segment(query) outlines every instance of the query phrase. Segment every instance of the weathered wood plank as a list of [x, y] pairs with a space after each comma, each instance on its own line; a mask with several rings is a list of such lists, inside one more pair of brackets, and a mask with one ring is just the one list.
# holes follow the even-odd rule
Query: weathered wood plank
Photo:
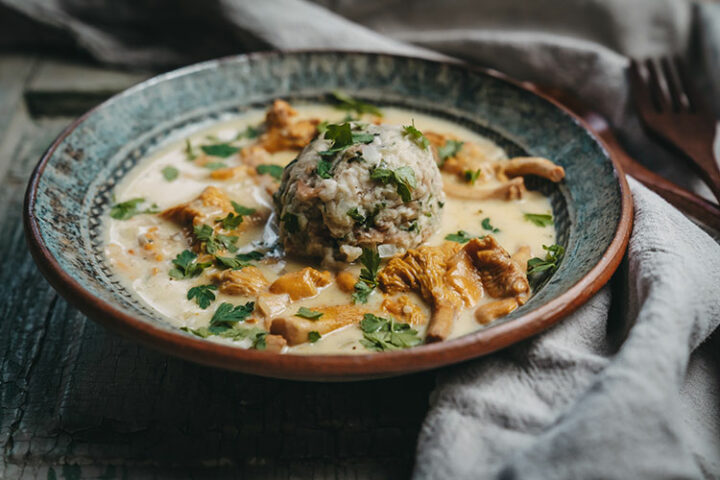
[[[37, 270], [26, 249], [21, 226], [21, 206], [26, 180], [41, 152], [69, 119], [33, 120], [22, 114], [12, 141], [12, 163], [0, 186], [0, 258], [4, 261], [0, 274], [0, 452], [0, 478], [165, 478], [169, 476], [207, 478], [398, 478], [406, 476], [411, 468], [417, 433], [427, 406], [427, 397], [435, 379], [433, 374], [348, 384], [316, 384], [265, 379], [204, 367], [160, 354], [117, 336], [94, 324], [56, 295]], [[11, 149], [8, 142], [1, 143], [0, 151]]]
[[55, 61], [44, 61], [37, 68], [25, 91], [25, 100], [32, 116], [72, 116], [79, 115], [113, 95], [137, 83], [150, 77], [151, 73], [141, 73], [112, 70], [80, 64]]

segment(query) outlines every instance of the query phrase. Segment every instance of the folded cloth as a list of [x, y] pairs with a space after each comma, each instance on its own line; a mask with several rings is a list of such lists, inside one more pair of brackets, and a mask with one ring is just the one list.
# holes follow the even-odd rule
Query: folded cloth
[[[612, 282], [572, 315], [541, 335], [493, 355], [441, 371], [419, 440], [415, 478], [719, 478], [720, 472], [720, 348], [711, 335], [720, 322], [720, 248], [714, 240], [661, 199], [631, 179], [630, 185], [635, 201], [635, 222], [626, 261]], [[633, 153], [682, 184], [700, 189], [697, 179], [661, 150], [645, 140], [631, 111], [625, 72], [629, 56], [684, 55], [717, 103], [720, 94], [720, 4], [692, 4], [677, 0], [560, 0], [551, 3], [505, 0], [436, 2], [431, 0], [320, 0], [315, 4], [299, 0], [268, 0], [264, 2], [160, 0], [128, 6], [109, 1], [63, 0], [0, 0], [0, 5], [53, 31], [53, 42], [62, 36], [103, 62], [138, 66], [165, 65], [197, 59], [198, 52], [168, 40], [188, 22], [201, 34], [205, 55], [263, 47], [371, 50], [435, 57], [446, 54], [502, 70], [520, 79], [572, 90], [593, 108], [607, 115]], [[164, 24], [151, 21], [162, 13]]]

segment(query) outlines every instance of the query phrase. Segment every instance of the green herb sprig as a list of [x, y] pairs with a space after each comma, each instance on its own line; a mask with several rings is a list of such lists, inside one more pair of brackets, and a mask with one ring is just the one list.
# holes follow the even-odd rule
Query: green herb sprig
[[325, 314], [323, 312], [315, 311], [305, 307], [300, 307], [294, 316], [311, 320], [317, 320]]
[[207, 285], [200, 285], [193, 287], [188, 291], [187, 296], [187, 300], [193, 300], [194, 298], [198, 306], [202, 309], [206, 309], [216, 297], [213, 291], [218, 289], [217, 285], [209, 284]]
[[179, 280], [196, 277], [201, 274], [203, 270], [211, 265], [211, 262], [196, 262], [197, 255], [189, 250], [185, 250], [177, 255], [175, 259], [171, 261], [174, 266], [169, 272], [169, 277]]
[[145, 202], [145, 198], [136, 198], [112, 205], [109, 215], [114, 219], [121, 220], [127, 220], [138, 214], [155, 214], [160, 212], [157, 205], [153, 203], [150, 207], [143, 210], [139, 210], [139, 205]]
[[536, 257], [529, 259], [527, 263], [527, 275], [530, 276], [536, 275], [543, 272], [547, 272], [549, 273], [557, 269], [559, 263], [564, 256], [565, 250], [561, 245], [555, 244], [549, 246], [543, 245], [543, 249], [547, 251], [545, 259], [543, 259]]
[[417, 186], [417, 181], [413, 169], [407, 165], [394, 170], [382, 167], [375, 168], [371, 171], [370, 178], [383, 184], [395, 184], [397, 192], [405, 203], [412, 201], [412, 192]]
[[425, 137], [423, 133], [415, 127], [414, 120], [413, 118], [412, 124], [407, 126], [403, 126], [403, 133], [408, 136], [419, 146], [423, 149], [427, 149], [430, 144], [429, 140]]
[[540, 214], [524, 213], [524, 219], [540, 227], [545, 227], [553, 225], [553, 218], [551, 214]]
[[409, 324], [398, 322], [391, 318], [389, 319], [379, 317], [373, 314], [365, 314], [362, 321], [360, 323], [360, 327], [363, 333], [363, 339], [359, 340], [362, 345], [371, 350], [380, 351], [396, 350], [416, 346], [422, 342], [416, 330], [412, 328]]
[[377, 286], [377, 276], [381, 261], [378, 253], [375, 249], [363, 248], [363, 251], [359, 259], [363, 266], [360, 273], [359, 279], [354, 286], [355, 291], [352, 296], [355, 303], [367, 303], [368, 297]]

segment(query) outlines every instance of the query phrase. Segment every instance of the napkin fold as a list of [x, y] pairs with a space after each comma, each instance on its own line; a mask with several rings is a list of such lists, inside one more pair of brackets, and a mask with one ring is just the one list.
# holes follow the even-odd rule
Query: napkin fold
[[[419, 436], [415, 478], [717, 478], [720, 474], [720, 342], [713, 333], [720, 322], [720, 248], [714, 239], [653, 193], [630, 179], [635, 205], [634, 227], [626, 259], [611, 283], [573, 314], [541, 335], [490, 356], [442, 370], [431, 398], [431, 407]], [[561, 0], [546, 2], [511, 0], [470, 1], [392, 0], [270, 0], [261, 2], [165, 0], [129, 5], [97, 0], [0, 0], [0, 7], [31, 20], [39, 31], [48, 30], [52, 35], [32, 37], [41, 44], [44, 38], [82, 49], [102, 62], [140, 67], [172, 65], [211, 56], [260, 48], [324, 48], [381, 51], [438, 58], [448, 55], [501, 70], [520, 79], [571, 90], [586, 103], [609, 118], [630, 150], [648, 165], [684, 185], [706, 193], [697, 179], [675, 158], [644, 138], [632, 110], [625, 72], [629, 58], [669, 54], [684, 56], [705, 86], [709, 104], [720, 99], [720, 5], [670, 0]], [[169, 40], [190, 23], [201, 39], [190, 49]]]

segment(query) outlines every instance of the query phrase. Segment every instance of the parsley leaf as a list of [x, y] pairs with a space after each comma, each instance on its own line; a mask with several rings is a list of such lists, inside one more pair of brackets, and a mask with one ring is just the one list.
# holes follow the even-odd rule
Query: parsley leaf
[[113, 205], [109, 213], [112, 218], [119, 220], [127, 220], [138, 214], [150, 214], [159, 213], [159, 210], [155, 204], [144, 210], [139, 210], [138, 206], [144, 202], [145, 198], [136, 198]]
[[424, 136], [422, 132], [417, 129], [414, 124], [414, 118], [412, 124], [407, 126], [403, 126], [404, 134], [408, 136], [419, 146], [423, 149], [427, 149], [430, 144], [429, 140]]
[[315, 331], [311, 331], [309, 332], [308, 333], [308, 340], [310, 343], [314, 343], [321, 339], [321, 336], [319, 332]]
[[260, 128], [251, 126], [250, 125], [246, 127], [245, 131], [238, 132], [234, 139], [235, 141], [240, 140], [244, 138], [251, 139], [257, 138], [262, 132]]
[[236, 213], [231, 212], [225, 217], [221, 219], [216, 219], [215, 222], [218, 223], [218, 222], [222, 223], [222, 227], [227, 230], [231, 230], [237, 228], [243, 221], [243, 216], [253, 215], [256, 211], [255, 209], [246, 207], [241, 205], [234, 201], [230, 201]]
[[412, 347], [422, 343], [416, 330], [412, 329], [410, 325], [406, 323], [396, 322], [393, 318], [387, 319], [371, 314], [365, 314], [362, 321], [360, 323], [360, 327], [363, 332], [363, 339], [359, 342], [367, 348], [372, 350], [379, 351], [393, 350]]
[[187, 299], [190, 300], [195, 299], [198, 306], [202, 309], [206, 309], [210, 304], [216, 297], [212, 290], [217, 290], [218, 287], [215, 285], [209, 284], [207, 285], [200, 285], [192, 288], [188, 291], [187, 295]]
[[175, 259], [171, 262], [176, 266], [169, 271], [169, 277], [180, 280], [195, 277], [201, 274], [203, 270], [212, 264], [209, 262], [196, 263], [197, 255], [189, 250], [185, 250], [177, 255]]
[[226, 158], [238, 152], [240, 148], [232, 146], [226, 143], [221, 143], [217, 144], [209, 145], [204, 145], [200, 147], [203, 152], [208, 155], [224, 158]]
[[284, 168], [283, 166], [272, 164], [264, 164], [256, 166], [256, 170], [258, 174], [267, 174], [271, 176], [277, 180], [281, 180]]
[[456, 156], [462, 148], [465, 142], [454, 140], [447, 140], [444, 145], [437, 149], [441, 165], [449, 158]]
[[377, 204], [372, 212], [369, 212], [365, 215], [361, 213], [357, 207], [352, 208], [345, 213], [349, 216], [354, 220], [356, 224], [367, 227], [373, 227], [375, 224], [375, 219], [383, 207], [384, 209], [384, 204]]
[[412, 196], [411, 192], [416, 188], [417, 184], [415, 174], [412, 168], [408, 166], [403, 166], [395, 170], [379, 167], [372, 170], [370, 178], [383, 184], [394, 184], [399, 195], [404, 202], [408, 202], [412, 200]]
[[224, 338], [228, 338], [234, 341], [239, 341], [245, 339], [251, 339], [253, 348], [260, 350], [265, 348], [265, 341], [266, 331], [256, 326], [241, 326], [237, 324], [231, 327], [227, 326], [201, 327], [197, 329], [193, 329], [189, 327], [180, 327], [181, 330], [192, 334], [202, 338], [207, 338], [212, 335], [216, 335]]
[[475, 238], [483, 238], [481, 237], [477, 237], [463, 230], [460, 230], [455, 233], [452, 233], [445, 236], [445, 240], [452, 241], [459, 243], [466, 243]]
[[262, 259], [265, 255], [265, 254], [259, 251], [250, 251], [252, 252], [236, 254], [236, 257], [238, 260], [247, 262]]
[[374, 289], [374, 286], [371, 286], [366, 283], [362, 281], [358, 281], [354, 286], [354, 292], [352, 295], [353, 301], [356, 303], [367, 303], [369, 295], [371, 294]]
[[191, 140], [187, 139], [185, 141], [185, 147], [184, 152], [188, 161], [190, 161], [194, 160], [197, 156], [194, 151], [190, 141]]
[[172, 166], [168, 165], [161, 170], [162, 174], [165, 179], [165, 180], [170, 181], [175, 180], [179, 175], [179, 170], [176, 168]]
[[534, 275], [546, 271], [551, 272], [557, 269], [558, 264], [564, 255], [565, 249], [560, 245], [555, 244], [550, 246], [543, 245], [543, 248], [548, 252], [545, 259], [543, 259], [536, 257], [529, 259], [527, 265], [528, 268], [527, 273], [528, 276]]
[[354, 99], [351, 96], [339, 91], [333, 92], [334, 99], [339, 102], [336, 108], [348, 111], [352, 111], [360, 115], [367, 113], [382, 117], [383, 115], [379, 108], [371, 104]]
[[216, 326], [225, 326], [243, 321], [253, 312], [255, 306], [255, 302], [249, 302], [244, 305], [240, 305], [234, 306], [230, 303], [224, 302], [217, 308], [210, 321], [211, 327]]
[[286, 213], [281, 219], [283, 223], [284, 228], [286, 229], [288, 233], [295, 233], [299, 231], [299, 222], [298, 217], [294, 214], [290, 213]]
[[215, 258], [219, 265], [218, 266], [223, 269], [229, 268], [235, 270], [239, 270], [245, 267], [250, 266], [250, 264], [242, 260], [237, 257], [227, 257], [216, 255], [215, 254]]
[[367, 303], [368, 298], [377, 284], [377, 276], [381, 260], [377, 251], [372, 249], [363, 248], [363, 252], [359, 258], [364, 267], [361, 270], [359, 278], [354, 287], [355, 291], [352, 296], [355, 303]]
[[240, 237], [220, 234], [215, 234], [213, 228], [205, 224], [201, 225], [196, 225], [193, 231], [196, 239], [204, 244], [205, 251], [210, 254], [215, 254], [222, 250], [227, 250], [234, 253], [238, 248], [234, 245]]
[[316, 320], [323, 316], [324, 313], [312, 310], [305, 307], [300, 307], [295, 316], [312, 320]]
[[524, 219], [531, 222], [536, 225], [540, 227], [544, 227], [553, 225], [553, 218], [551, 214], [540, 214], [524, 213]]
[[324, 136], [325, 139], [332, 140], [332, 146], [327, 150], [318, 152], [320, 156], [333, 156], [338, 153], [357, 143], [362, 143], [366, 144], [373, 141], [375, 135], [359, 132], [353, 132], [350, 123], [345, 122], [341, 124], [331, 124], [326, 126], [326, 130]]
[[474, 171], [470, 170], [465, 170], [464, 173], [464, 177], [465, 181], [473, 185], [479, 177], [481, 173], [481, 169], [478, 169]]
[[501, 231], [491, 225], [489, 217], [483, 219], [481, 224], [483, 229], [484, 229], [493, 233], [498, 233]]
[[325, 179], [329, 179], [333, 177], [332, 172], [333, 162], [328, 160], [320, 159], [316, 171], [319, 177]]

